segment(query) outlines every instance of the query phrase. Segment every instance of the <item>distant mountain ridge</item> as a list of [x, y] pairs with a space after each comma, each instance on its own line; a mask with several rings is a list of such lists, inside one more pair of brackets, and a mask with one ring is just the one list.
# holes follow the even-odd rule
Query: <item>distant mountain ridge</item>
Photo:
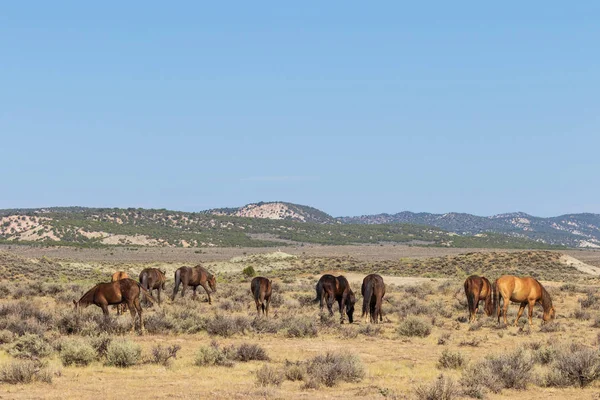
[[461, 247], [527, 248], [545, 248], [553, 246], [600, 248], [600, 214], [570, 214], [549, 218], [536, 217], [520, 212], [483, 217], [464, 213], [450, 213], [442, 214], [403, 212], [395, 214], [383, 214], [336, 218], [316, 208], [287, 202], [256, 202], [238, 208], [220, 208], [197, 212], [172, 211], [163, 209], [62, 207], [30, 209], [12, 209], [0, 210], [0, 243], [34, 243], [97, 246], [116, 245], [197, 247], [212, 246], [280, 246], [289, 243], [343, 244], [392, 242]]
[[405, 223], [426, 225], [433, 226], [462, 235], [475, 235], [490, 232], [531, 239], [554, 245], [562, 245], [570, 247], [583, 247], [600, 248], [600, 214], [585, 213], [575, 214], [569, 214], [547, 218], [537, 217], [521, 212], [500, 214], [486, 217], [463, 213], [448, 213], [444, 214], [422, 213], [416, 213], [405, 211], [394, 214], [386, 214], [366, 215], [355, 217], [341, 217], [337, 219], [343, 223], [350, 224], [384, 224]]

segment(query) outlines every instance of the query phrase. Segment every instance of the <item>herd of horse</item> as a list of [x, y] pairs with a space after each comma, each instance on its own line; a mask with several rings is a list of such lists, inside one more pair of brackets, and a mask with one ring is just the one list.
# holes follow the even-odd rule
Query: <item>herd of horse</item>
[[[467, 278], [464, 284], [464, 288], [469, 310], [469, 323], [476, 320], [480, 302], [484, 301], [484, 311], [490, 317], [496, 308], [499, 324], [502, 314], [507, 325], [507, 309], [510, 302], [520, 303], [520, 307], [514, 324], [517, 324], [524, 311], [525, 306], [529, 307], [528, 317], [531, 326], [534, 304], [541, 303], [543, 310], [543, 323], [555, 318], [555, 312], [550, 295], [538, 281], [531, 277], [501, 276], [492, 285], [487, 278], [474, 275]], [[124, 272], [120, 271], [113, 274], [111, 282], [98, 284], [83, 295], [79, 301], [72, 300], [76, 309], [94, 304], [102, 309], [105, 317], [109, 315], [108, 305], [116, 305], [118, 314], [129, 308], [132, 317], [132, 333], [135, 329], [136, 315], [139, 319], [141, 332], [144, 333], [144, 328], [140, 295], [148, 302], [161, 304], [161, 291], [165, 290], [166, 272], [155, 268], [146, 268], [140, 273], [138, 282], [132, 279]], [[317, 281], [315, 302], [319, 302], [321, 313], [326, 305], [330, 315], [333, 316], [333, 303], [338, 302], [341, 324], [347, 318], [350, 323], [354, 323], [354, 311], [356, 299], [348, 281], [343, 275], [337, 276], [326, 274]], [[207, 292], [208, 304], [212, 304], [211, 294], [216, 292], [216, 276], [200, 265], [193, 267], [183, 266], [176, 270], [174, 276], [175, 284], [171, 298], [173, 302], [181, 285], [181, 297], [185, 297], [186, 287], [192, 287], [194, 299], [197, 295], [196, 290], [199, 285]], [[361, 287], [362, 303], [362, 318], [376, 324], [383, 321], [382, 303], [385, 292], [385, 282], [379, 274], [369, 274], [364, 278]], [[251, 280], [250, 289], [255, 302], [257, 314], [268, 317], [273, 288], [272, 281], [264, 277], [256, 277]], [[157, 299], [151, 294], [157, 290]]]

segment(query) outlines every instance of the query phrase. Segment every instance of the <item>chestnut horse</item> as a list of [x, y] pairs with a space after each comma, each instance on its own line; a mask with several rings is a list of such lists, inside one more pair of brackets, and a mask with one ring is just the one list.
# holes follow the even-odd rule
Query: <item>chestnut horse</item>
[[469, 315], [469, 323], [474, 322], [476, 319], [481, 299], [485, 301], [484, 310], [487, 316], [489, 316], [493, 313], [492, 286], [487, 278], [474, 275], [467, 277], [464, 283], [465, 294], [467, 298]]
[[[210, 293], [212, 292], [216, 292], [216, 277], [199, 264], [193, 268], [184, 266], [176, 270], [175, 275], [175, 285], [171, 299], [174, 300], [179, 288], [180, 284], [183, 284], [181, 293], [181, 297], [184, 297], [187, 286], [192, 286], [193, 290], [193, 298], [196, 298], [196, 294], [197, 286], [202, 286], [206, 291], [208, 298], [208, 303], [212, 305]], [[211, 290], [207, 287], [210, 286]]]
[[[114, 273], [113, 274], [111, 278], [111, 282], [115, 282], [119, 280], [125, 279], [129, 277], [127, 273], [123, 271], [118, 271]], [[117, 315], [120, 315], [124, 313], [126, 309], [127, 306], [124, 302], [123, 304], [117, 305], [115, 306], [117, 311]]]
[[361, 293], [363, 297], [362, 317], [368, 320], [370, 314], [370, 321], [376, 324], [378, 323], [377, 318], [382, 323], [382, 309], [381, 311], [383, 297], [385, 294], [385, 285], [382, 277], [377, 274], [371, 274], [364, 277], [361, 289]]
[[147, 268], [142, 270], [139, 276], [139, 281], [142, 287], [149, 291], [152, 295], [153, 290], [157, 290], [158, 294], [157, 295], [158, 303], [160, 306], [161, 300], [161, 290], [165, 290], [166, 275], [166, 271], [161, 271], [156, 268]]
[[354, 307], [356, 300], [354, 293], [353, 293], [347, 280], [344, 276], [340, 276], [336, 277], [330, 274], [326, 274], [321, 277], [316, 286], [316, 297], [315, 301], [319, 301], [321, 312], [323, 309], [325, 303], [331, 316], [333, 313], [332, 307], [334, 300], [338, 302], [340, 314], [341, 315], [340, 322], [344, 324], [344, 314], [347, 314], [349, 322], [353, 324], [353, 319]]
[[272, 292], [272, 281], [266, 278], [262, 277], [254, 277], [251, 282], [251, 291], [253, 295], [255, 301], [257, 312], [260, 317], [261, 313], [261, 308], [263, 313], [268, 319], [268, 314], [270, 301]]
[[82, 296], [79, 301], [73, 300], [75, 311], [93, 304], [101, 308], [106, 320], [109, 316], [108, 305], [120, 305], [125, 303], [129, 308], [132, 318], [132, 333], [135, 329], [136, 312], [139, 317], [141, 333], [145, 332], [142, 315], [142, 310], [139, 299], [140, 293], [143, 293], [144, 297], [154, 303], [155, 301], [151, 294], [146, 290], [140, 286], [140, 284], [132, 279], [126, 278], [114, 282], [98, 284], [91, 289]]
[[[507, 316], [507, 312], [509, 301], [520, 303], [520, 307], [514, 325], [516, 326], [520, 317], [523, 313], [525, 306], [528, 305], [528, 314], [529, 324], [532, 325], [532, 320], [533, 308], [536, 302], [541, 303], [543, 310], [542, 321], [545, 323], [555, 318], [555, 312], [550, 295], [542, 285], [535, 279], [531, 277], [524, 277], [522, 278], [510, 275], [504, 275], [497, 279], [494, 284], [494, 302], [497, 310], [498, 322], [500, 324], [501, 312], [503, 311], [504, 323], [508, 325]], [[503, 301], [502, 311], [500, 305], [500, 295]]]

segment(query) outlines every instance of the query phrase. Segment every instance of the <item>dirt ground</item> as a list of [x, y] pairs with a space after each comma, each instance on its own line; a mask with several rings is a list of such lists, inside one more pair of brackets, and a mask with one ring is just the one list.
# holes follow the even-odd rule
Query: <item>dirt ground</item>
[[[597, 350], [600, 330], [591, 326], [595, 318], [600, 318], [600, 313], [594, 308], [589, 309], [587, 318], [575, 317], [588, 290], [597, 293], [597, 285], [574, 292], [560, 290], [566, 282], [543, 282], [552, 293], [561, 329], [550, 333], [541, 330], [540, 309], [537, 305], [532, 329], [510, 327], [499, 329], [494, 319], [479, 315], [483, 325], [474, 331], [461, 319], [467, 312], [460, 304], [463, 294], [458, 280], [383, 275], [386, 283], [399, 287], [424, 285], [433, 289], [431, 293], [416, 299], [428, 305], [438, 305], [449, 310], [448, 317], [426, 315], [421, 317], [434, 321], [431, 334], [426, 337], [403, 337], [398, 335], [397, 328], [403, 317], [391, 306], [403, 301], [404, 291], [397, 288], [387, 294], [386, 317], [379, 334], [373, 336], [362, 334], [356, 336], [346, 335], [344, 330], [358, 330], [367, 324], [357, 316], [354, 324], [320, 330], [316, 338], [291, 338], [281, 333], [265, 334], [250, 332], [227, 338], [210, 336], [207, 332], [192, 334], [172, 334], [124, 335], [142, 346], [144, 354], [148, 354], [153, 346], [179, 344], [182, 349], [171, 367], [144, 364], [126, 369], [105, 366], [99, 361], [85, 367], [62, 367], [58, 355], [51, 356], [50, 365], [61, 371], [51, 384], [39, 383], [20, 385], [0, 384], [0, 399], [118, 399], [135, 397], [153, 399], [179, 398], [254, 399], [343, 399], [352, 398], [375, 399], [412, 399], [417, 385], [433, 382], [441, 373], [459, 382], [463, 369], [439, 369], [437, 364], [443, 350], [461, 353], [468, 363], [476, 363], [488, 356], [536, 346], [564, 346], [575, 342]], [[247, 343], [258, 343], [266, 350], [271, 359], [268, 364], [283, 371], [286, 361], [303, 361], [327, 351], [349, 351], [358, 356], [365, 366], [366, 376], [361, 382], [342, 383], [332, 388], [308, 389], [302, 387], [302, 382], [285, 381], [279, 386], [260, 387], [256, 385], [255, 373], [265, 363], [260, 361], [239, 362], [233, 367], [199, 367], [194, 365], [195, 355], [200, 347], [208, 346], [213, 339], [224, 345]], [[103, 249], [35, 248], [4, 245], [1, 249], [30, 258], [42, 256], [72, 261], [73, 266], [90, 262], [99, 264], [128, 263], [169, 266], [172, 270], [178, 262], [213, 261], [223, 266], [234, 265], [237, 271], [245, 264], [232, 262], [230, 258], [247, 256], [257, 253], [272, 253], [275, 249], [208, 249], [200, 254], [188, 249]], [[350, 256], [364, 260], [377, 260], [407, 257], [431, 257], [470, 252], [487, 252], [499, 250], [425, 248], [386, 245], [382, 246], [347, 246], [339, 247], [313, 246], [280, 248], [281, 252], [301, 256]], [[488, 399], [600, 399], [600, 380], [585, 389], [546, 387], [532, 381], [526, 390], [503, 389], [501, 393], [488, 393]], [[282, 305], [272, 311], [272, 318], [280, 318], [287, 313], [295, 313], [297, 286], [301, 279], [306, 287], [301, 294], [313, 297], [314, 291], [308, 282], [313, 274], [289, 279], [275, 279], [284, 288]], [[221, 303], [230, 302], [221, 291], [215, 294], [213, 307], [201, 301], [194, 303], [204, 316], [212, 316], [225, 310]], [[600, 267], [600, 251], [571, 250], [562, 252], [591, 265]], [[344, 273], [358, 295], [364, 272], [331, 270], [326, 272]], [[252, 317], [256, 314], [249, 291], [247, 301], [242, 302], [240, 315]], [[302, 313], [319, 321], [318, 306], [302, 307]], [[0, 366], [12, 358], [0, 348]], [[548, 367], [536, 365], [535, 372], [542, 377]], [[247, 291], [248, 280], [237, 283], [242, 291]], [[515, 317], [517, 306], [511, 304], [509, 319]], [[438, 340], [446, 334], [449, 338], [446, 344], [440, 345]], [[435, 289], [445, 284], [451, 287], [444, 292]], [[158, 309], [148, 309], [147, 316], [156, 313]], [[172, 301], [166, 300], [167, 311]]]
[[[0, 245], [0, 251], [4, 250], [26, 257], [37, 258], [45, 256], [50, 258], [80, 261], [115, 262], [143, 262], [194, 263], [200, 260], [209, 262], [214, 261], [221, 261], [250, 254], [270, 253], [277, 251], [299, 256], [320, 257], [340, 257], [349, 256], [359, 260], [372, 261], [389, 260], [408, 257], [413, 258], [426, 258], [474, 252], [513, 252], [522, 250], [426, 247], [386, 244], [382, 245], [330, 246], [313, 245], [257, 248], [204, 248], [200, 249], [184, 248], [136, 247], [118, 247], [102, 249], [94, 249], [63, 247], [36, 247], [16, 245]], [[567, 249], [558, 252], [570, 255], [588, 264], [600, 267], [600, 250], [586, 249]]]

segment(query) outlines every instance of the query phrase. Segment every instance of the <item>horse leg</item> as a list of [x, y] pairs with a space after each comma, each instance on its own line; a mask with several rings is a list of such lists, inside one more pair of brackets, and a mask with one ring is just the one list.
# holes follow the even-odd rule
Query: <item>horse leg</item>
[[206, 283], [207, 282], [202, 282], [200, 285], [203, 287], [206, 292], [208, 297], [208, 302], [210, 306], [212, 303], [210, 294], [211, 292]]
[[382, 298], [381, 298], [377, 296], [376, 298], [375, 307], [375, 313], [373, 317], [373, 321], [376, 325], [378, 322], [378, 316], [380, 321], [382, 320], [381, 313], [382, 302]]
[[472, 317], [470, 321], [471, 322], [475, 322], [477, 318], [477, 314], [479, 309], [479, 303], [480, 301], [479, 294], [475, 294], [477, 295], [474, 295], [473, 306]]
[[330, 316], [333, 316], [333, 313], [332, 309], [334, 300], [334, 296], [332, 295], [328, 295], [326, 300], [327, 304], [327, 306]]
[[340, 314], [340, 323], [342, 324], [344, 323], [345, 307], [346, 297], [347, 296], [343, 295], [341, 301], [338, 302], [339, 306]]
[[132, 334], [135, 333], [135, 324], [136, 310], [134, 306], [134, 301], [132, 300], [128, 300], [127, 305], [130, 311], [130, 312], [132, 319], [132, 323], [131, 332]]
[[268, 318], [268, 317], [269, 310], [270, 298], [266, 300], [266, 305], [265, 310], [266, 318]]
[[321, 292], [321, 296], [319, 300], [320, 312], [322, 313], [325, 305], [327, 301], [326, 298], [326, 293], [324, 289]]
[[257, 315], [260, 316], [260, 310], [261, 306], [258, 298], [254, 298], [256, 307]]
[[517, 326], [518, 322], [518, 321], [522, 315], [525, 307], [527, 303], [525, 302], [523, 303], [521, 303], [519, 309], [517, 316], [514, 323], [514, 326]]
[[532, 320], [533, 311], [535, 304], [535, 300], [529, 300], [528, 305], [528, 317], [530, 326], [532, 326], [533, 325]]
[[161, 301], [161, 287], [159, 286], [157, 290], [157, 296], [158, 304], [160, 307]]
[[[141, 304], [139, 298], [136, 298], [134, 301], [134, 305], [136, 309], [138, 316], [139, 316], [140, 324], [141, 335], [144, 335], [145, 331], [144, 323], [143, 322], [142, 309]], [[135, 321], [134, 319], [134, 323], [135, 325]]]
[[503, 318], [505, 325], [508, 325], [507, 316], [507, 312], [509, 304], [509, 299], [503, 297], [503, 305], [502, 310], [503, 314]]

